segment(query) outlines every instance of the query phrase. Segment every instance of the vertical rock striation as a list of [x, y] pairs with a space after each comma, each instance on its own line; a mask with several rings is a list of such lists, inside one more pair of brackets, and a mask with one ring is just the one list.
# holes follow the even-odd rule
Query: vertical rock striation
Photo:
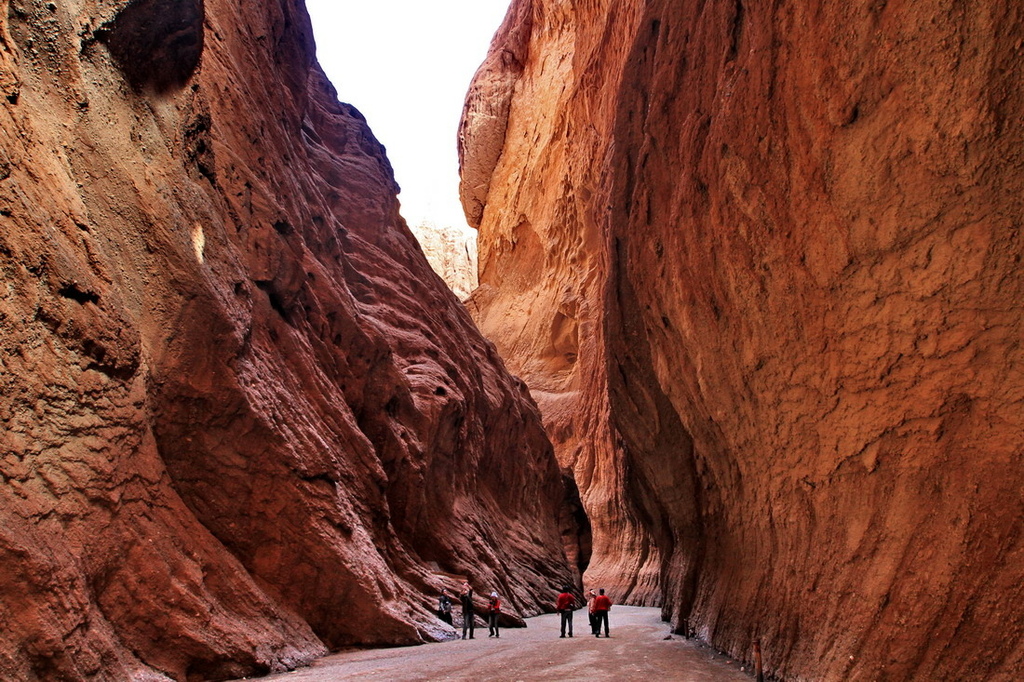
[[611, 0], [575, 3], [516, 0], [470, 90], [461, 130], [464, 207], [480, 229], [481, 285], [469, 303], [483, 331], [533, 390], [562, 464], [573, 469], [593, 525], [593, 559], [587, 577], [635, 603], [661, 602], [674, 623], [743, 658], [760, 638], [769, 670], [786, 679], [1008, 679], [1024, 666], [1024, 542], [1021, 533], [1024, 444], [1021, 242], [1024, 56], [1021, 51], [1022, 9], [1004, 0], [965, 5], [937, 0], [922, 3]]
[[461, 574], [505, 596], [513, 617], [538, 612], [551, 589], [571, 576], [559, 538], [563, 483], [533, 402], [430, 268], [398, 213], [395, 182], [383, 151], [357, 110], [340, 102], [315, 62], [308, 20], [301, 2], [13, 0], [0, 3], [0, 273], [0, 606], [0, 677], [7, 679], [220, 679], [290, 668], [342, 644], [418, 643], [451, 634], [431, 613], [431, 594]]

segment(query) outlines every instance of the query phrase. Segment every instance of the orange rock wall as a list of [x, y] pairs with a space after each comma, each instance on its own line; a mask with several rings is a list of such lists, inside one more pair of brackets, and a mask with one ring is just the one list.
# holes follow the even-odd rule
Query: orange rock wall
[[512, 618], [541, 611], [555, 588], [572, 576], [559, 540], [563, 483], [535, 405], [429, 266], [400, 217], [390, 165], [360, 114], [337, 98], [315, 62], [310, 27], [301, 2], [6, 0], [0, 4], [0, 283], [0, 677], [6, 679], [221, 679], [290, 668], [343, 644], [417, 643], [451, 635], [431, 613], [437, 590], [468, 574], [478, 589], [502, 592]]
[[674, 623], [745, 659], [760, 638], [768, 670], [785, 679], [1009, 679], [1024, 666], [1024, 545], [1021, 538], [1024, 412], [1021, 255], [1024, 17], [1015, 2], [989, 0], [967, 5], [949, 2], [588, 1], [516, 0], [468, 96], [460, 135], [464, 207], [480, 230], [481, 286], [469, 303], [477, 322], [537, 398], [561, 463], [574, 470], [593, 528], [593, 559], [585, 582], [610, 587], [616, 600], [661, 604]]

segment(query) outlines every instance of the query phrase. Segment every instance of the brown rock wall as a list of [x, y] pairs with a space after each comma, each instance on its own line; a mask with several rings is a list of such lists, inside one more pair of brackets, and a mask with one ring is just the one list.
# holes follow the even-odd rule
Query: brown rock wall
[[[585, 123], [565, 113], [576, 99], [582, 111], [597, 112], [614, 109], [614, 92], [598, 87], [604, 75], [577, 72], [577, 64], [605, 64], [600, 53], [626, 49], [619, 34], [607, 31], [604, 44], [591, 26], [576, 21], [572, 9], [567, 5], [514, 3], [486, 61], [471, 87], [460, 131], [463, 186], [490, 185], [478, 242], [480, 286], [467, 303], [475, 318], [517, 375], [525, 377], [541, 409], [561, 464], [574, 470], [593, 529], [593, 550], [588, 578], [611, 589], [618, 598], [646, 605], [659, 602], [661, 553], [642, 518], [641, 502], [628, 493], [623, 476], [628, 466], [620, 435], [611, 423], [604, 318], [609, 249], [597, 206], [589, 205], [599, 181], [610, 123], [596, 115]], [[486, 184], [475, 177], [477, 151], [491, 155], [489, 143], [501, 131], [505, 142], [492, 178]], [[492, 70], [506, 71], [506, 62], [495, 62], [495, 55], [522, 54], [524, 72], [515, 82], [489, 75]], [[503, 132], [489, 112], [507, 97], [513, 103]], [[532, 27], [526, 46], [513, 18]], [[630, 21], [630, 10], [619, 6], [615, 21]], [[576, 50], [592, 40], [585, 54]], [[473, 211], [464, 197], [468, 216]]]
[[[499, 159], [487, 183], [469, 174], [472, 185], [489, 187], [480, 215], [481, 287], [472, 301], [480, 326], [534, 391], [562, 464], [573, 467], [594, 528], [594, 560], [586, 581], [612, 586], [620, 599], [662, 601], [673, 621], [741, 657], [761, 638], [768, 668], [787, 679], [1008, 679], [1024, 665], [1020, 520], [1022, 404], [1020, 239], [1022, 11], [1009, 2], [947, 3], [588, 2], [574, 4], [523, 0], [509, 12], [531, 31], [520, 77], [496, 93], [491, 71], [513, 28], [499, 34], [468, 101], [462, 129], [489, 126], [476, 99], [512, 98]], [[466, 167], [476, 169], [474, 137], [464, 136]]]
[[342, 644], [415, 643], [451, 634], [431, 613], [434, 592], [465, 573], [481, 589], [502, 591], [513, 618], [545, 608], [548, 594], [571, 575], [558, 539], [562, 481], [534, 404], [434, 274], [399, 216], [391, 167], [360, 114], [337, 97], [315, 63], [308, 20], [299, 1], [177, 3], [170, 13], [160, 0], [51, 3], [17, 0], [0, 4], [0, 86], [5, 97], [0, 128], [0, 283], [0, 557], [0, 675], [5, 679], [203, 679], [236, 677], [292, 667]]

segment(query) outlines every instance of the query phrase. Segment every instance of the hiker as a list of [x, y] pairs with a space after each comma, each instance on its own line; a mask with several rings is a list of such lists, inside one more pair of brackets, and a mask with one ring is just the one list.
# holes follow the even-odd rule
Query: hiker
[[612, 604], [611, 600], [605, 595], [605, 589], [601, 588], [599, 591], [599, 595], [595, 598], [593, 603], [595, 611], [596, 621], [594, 633], [596, 637], [600, 637], [600, 627], [602, 622], [604, 623], [605, 637], [609, 638], [609, 628], [608, 613]]
[[595, 608], [596, 593], [593, 589], [589, 589], [587, 595], [588, 618], [592, 634], [598, 634], [598, 623]]
[[571, 587], [565, 586], [561, 594], [558, 595], [556, 603], [556, 609], [561, 615], [561, 631], [560, 638], [565, 638], [568, 624], [568, 637], [573, 638], [573, 610], [575, 598], [571, 593]]
[[474, 618], [473, 591], [467, 580], [462, 585], [462, 589], [459, 595], [459, 599], [462, 607], [463, 627], [462, 640], [466, 639], [467, 629], [469, 634], [469, 639], [474, 639]]
[[489, 602], [487, 607], [488, 611], [489, 637], [500, 638], [498, 620], [501, 610], [501, 603], [499, 598], [497, 592], [492, 592], [490, 596]]
[[453, 625], [452, 612], [452, 601], [448, 594], [446, 589], [442, 589], [439, 599], [438, 606], [438, 617], [443, 621], [450, 625]]

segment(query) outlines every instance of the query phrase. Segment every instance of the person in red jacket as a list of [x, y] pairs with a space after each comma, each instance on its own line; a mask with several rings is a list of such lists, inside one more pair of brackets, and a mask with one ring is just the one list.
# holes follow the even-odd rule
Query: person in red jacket
[[556, 609], [561, 615], [561, 631], [560, 638], [566, 637], [566, 627], [568, 624], [568, 637], [573, 638], [573, 611], [575, 598], [571, 593], [571, 588], [567, 585], [559, 595], [556, 602]]
[[605, 637], [609, 638], [609, 628], [608, 613], [612, 604], [611, 600], [605, 595], [605, 591], [603, 588], [599, 590], [599, 594], [594, 601], [594, 607], [596, 618], [595, 636], [600, 638], [600, 626], [602, 622], [604, 623]]
[[500, 637], [498, 622], [501, 610], [501, 603], [499, 598], [497, 592], [492, 592], [487, 607], [488, 611], [489, 637]]

